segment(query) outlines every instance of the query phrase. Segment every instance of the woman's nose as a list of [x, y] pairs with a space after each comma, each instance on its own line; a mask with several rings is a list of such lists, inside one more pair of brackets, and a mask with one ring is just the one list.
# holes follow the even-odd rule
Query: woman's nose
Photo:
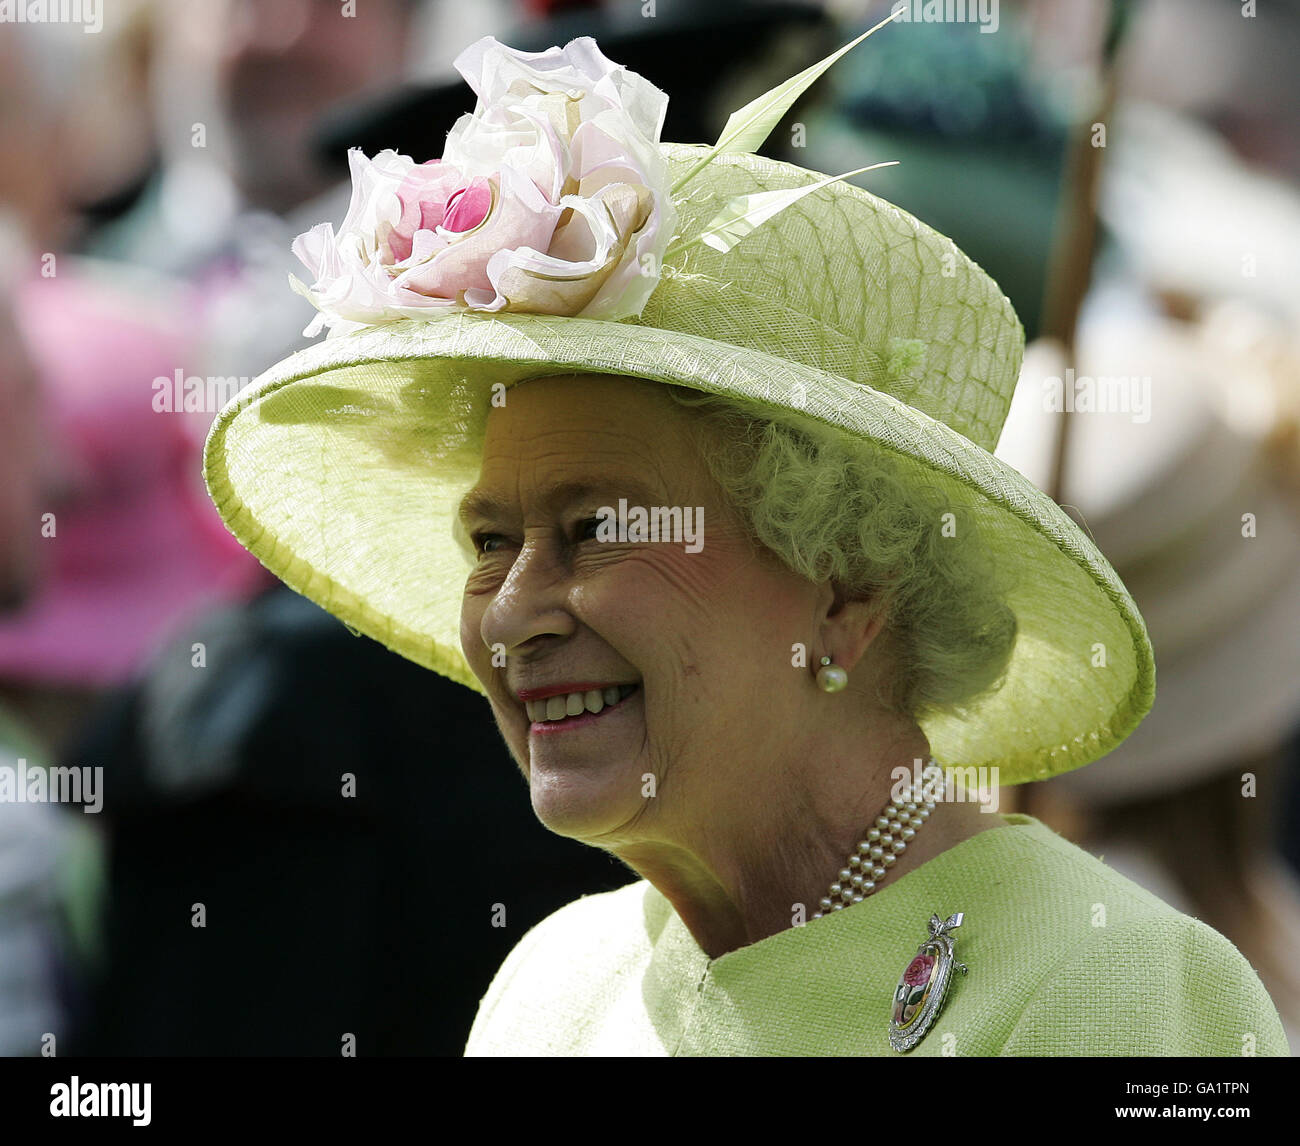
[[524, 542], [491, 602], [484, 611], [480, 628], [485, 645], [490, 649], [503, 645], [507, 655], [518, 655], [547, 643], [546, 638], [560, 638], [570, 635], [577, 626], [566, 604], [571, 587], [569, 573], [552, 545], [542, 538], [528, 538]]

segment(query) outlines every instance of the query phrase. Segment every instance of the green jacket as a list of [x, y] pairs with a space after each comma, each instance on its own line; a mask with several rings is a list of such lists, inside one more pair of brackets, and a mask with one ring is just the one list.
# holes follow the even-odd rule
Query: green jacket
[[944, 1008], [911, 1056], [1286, 1056], [1290, 1051], [1276, 1010], [1251, 965], [1222, 934], [1177, 911], [1027, 815], [1004, 815], [1004, 826], [969, 837], [858, 904], [709, 960], [665, 898], [647, 881], [571, 903], [530, 930], [509, 954], [481, 1002], [465, 1055], [714, 1055], [859, 1056], [893, 1055], [886, 1036], [899, 977], [928, 935], [929, 917], [965, 913], [956, 939], [956, 959], [969, 967], [966, 975], [954, 972]]

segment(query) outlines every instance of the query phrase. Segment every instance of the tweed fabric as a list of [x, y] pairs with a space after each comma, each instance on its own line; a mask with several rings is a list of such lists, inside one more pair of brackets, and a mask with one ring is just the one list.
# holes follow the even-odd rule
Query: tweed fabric
[[1276, 1010], [1251, 966], [1228, 940], [1198, 920], [1185, 916], [1027, 815], [1003, 815], [1004, 825], [968, 838], [850, 908], [709, 960], [662, 895], [646, 881], [570, 903], [525, 934], [501, 967], [479, 1007], [465, 1055], [792, 1056], [890, 1056], [887, 1031], [894, 989], [927, 932], [929, 916], [965, 912], [964, 924], [955, 932], [957, 957], [970, 973], [954, 973], [944, 1008], [912, 1056], [1286, 1056], [1290, 1051]]
[[[220, 413], [206, 442], [204, 479], [227, 526], [275, 575], [350, 625], [414, 661], [482, 692], [459, 648], [459, 611], [470, 555], [453, 541], [456, 501], [476, 480], [485, 419], [512, 386], [547, 375], [589, 371], [678, 384], [803, 413], [894, 453], [915, 482], [940, 486], [957, 522], [957, 545], [968, 526], [977, 526], [1007, 577], [1020, 632], [1003, 687], [962, 712], [922, 722], [934, 755], [945, 764], [998, 766], [1001, 784], [1044, 778], [1089, 763], [1119, 743], [1150, 709], [1155, 665], [1143, 621], [1119, 578], [1088, 538], [1049, 498], [992, 454], [1018, 376], [1023, 331], [997, 285], [946, 238], [860, 188], [839, 182], [807, 195], [724, 255], [700, 243], [676, 253], [638, 320], [618, 322], [528, 314], [462, 312], [391, 323], [313, 345], [272, 368]], [[817, 173], [751, 155], [731, 155], [706, 168], [679, 203], [680, 233], [689, 238], [732, 194], [810, 184]], [[705, 152], [695, 145], [663, 144], [670, 171], [676, 178]]]

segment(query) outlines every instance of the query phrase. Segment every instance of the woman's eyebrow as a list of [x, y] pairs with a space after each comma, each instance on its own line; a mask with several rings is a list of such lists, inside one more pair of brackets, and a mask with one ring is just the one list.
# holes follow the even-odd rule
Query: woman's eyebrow
[[[634, 499], [646, 506], [667, 504], [664, 496], [653, 491], [637, 479], [610, 476], [606, 478], [591, 478], [555, 482], [541, 490], [536, 502], [545, 509], [556, 509], [580, 499], [595, 495], [616, 493], [619, 498]], [[475, 487], [462, 498], [458, 508], [458, 515], [463, 525], [475, 517], [500, 520], [516, 512], [512, 504], [488, 491]]]

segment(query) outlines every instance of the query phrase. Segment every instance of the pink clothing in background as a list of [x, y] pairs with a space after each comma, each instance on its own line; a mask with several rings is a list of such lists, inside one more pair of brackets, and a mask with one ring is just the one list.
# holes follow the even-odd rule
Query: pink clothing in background
[[102, 688], [126, 681], [184, 622], [211, 605], [250, 595], [273, 582], [269, 575], [224, 529], [200, 481], [202, 436], [215, 411], [185, 414], [155, 410], [155, 379], [193, 374], [196, 299], [180, 284], [173, 298], [161, 299], [115, 280], [111, 269], [89, 274], [69, 258], [53, 278], [33, 278], [18, 293], [17, 319], [44, 389], [56, 457], [48, 460], [55, 482], [30, 528], [54, 532], [37, 543], [42, 564], [36, 589], [20, 613], [0, 619], [0, 679]]

